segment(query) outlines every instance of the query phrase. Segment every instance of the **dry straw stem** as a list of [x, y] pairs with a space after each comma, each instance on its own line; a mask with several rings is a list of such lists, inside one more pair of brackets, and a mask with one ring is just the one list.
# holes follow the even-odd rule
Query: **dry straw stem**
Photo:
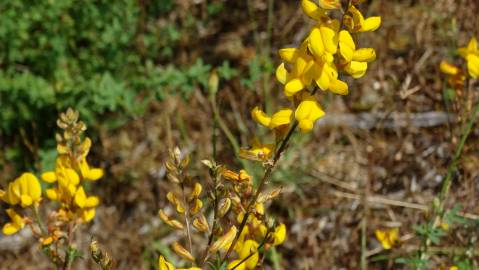
[[[368, 203], [375, 204], [395, 206], [414, 209], [423, 211], [428, 212], [432, 208], [422, 204], [412, 203], [401, 201], [389, 199], [385, 197], [371, 195], [367, 197]], [[361, 200], [362, 196], [357, 194], [344, 192], [336, 190], [331, 190], [330, 193], [335, 196], [345, 198], [356, 200]], [[471, 213], [460, 212], [458, 215], [471, 220], [479, 220], [479, 216]]]

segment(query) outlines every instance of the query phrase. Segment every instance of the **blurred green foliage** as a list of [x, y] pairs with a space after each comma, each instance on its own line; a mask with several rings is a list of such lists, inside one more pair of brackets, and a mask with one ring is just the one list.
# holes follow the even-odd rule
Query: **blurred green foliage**
[[[170, 94], [181, 94], [186, 100], [196, 87], [205, 87], [212, 67], [199, 59], [184, 67], [173, 64], [175, 47], [183, 35], [182, 31], [195, 23], [195, 18], [190, 13], [182, 23], [168, 21], [166, 15], [174, 9], [174, 0], [149, 1], [121, 0], [114, 1], [100, 0], [92, 1], [54, 0], [36, 1], [0, 1], [0, 139], [9, 146], [7, 159], [21, 158], [22, 150], [17, 149], [26, 142], [37, 142], [40, 148], [55, 146], [52, 140], [55, 121], [59, 112], [71, 107], [80, 111], [82, 118], [92, 127], [99, 121], [107, 127], [116, 127], [128, 118], [143, 114], [150, 100], [164, 98]], [[223, 76], [229, 79], [237, 73], [225, 62], [222, 66]], [[209, 11], [212, 15], [222, 8], [221, 4], [209, 7]], [[20, 129], [25, 136], [18, 136]], [[172, 63], [165, 66], [158, 63]], [[104, 115], [116, 115], [109, 118]]]

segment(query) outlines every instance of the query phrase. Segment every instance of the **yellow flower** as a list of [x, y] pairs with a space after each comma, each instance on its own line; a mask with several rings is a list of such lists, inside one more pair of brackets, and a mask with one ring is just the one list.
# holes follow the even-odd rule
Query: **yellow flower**
[[243, 262], [239, 265], [238, 265], [242, 260], [240, 259], [236, 259], [238, 260], [234, 260], [228, 264], [228, 270], [230, 270], [234, 268], [235, 267], [236, 267], [235, 270], [244, 270], [246, 269], [246, 265], [245, 262]]
[[161, 270], [175, 270], [175, 268], [172, 264], [167, 261], [166, 260], [163, 256], [160, 255], [158, 262], [158, 269]]
[[456, 266], [452, 266], [448, 269], [451, 270], [458, 270], [460, 269]]
[[290, 109], [282, 109], [277, 112], [271, 117], [270, 117], [265, 113], [257, 107], [255, 107], [252, 111], [252, 118], [258, 123], [270, 129], [274, 129], [285, 125], [289, 125], [291, 121], [292, 110]]
[[19, 190], [19, 186], [14, 182], [16, 181], [13, 181], [8, 184], [8, 187], [6, 191], [2, 190], [0, 190], [0, 199], [1, 199], [8, 204], [13, 205], [15, 205], [19, 203], [20, 201], [20, 199], [18, 195], [16, 195], [20, 193]]
[[298, 125], [301, 131], [305, 133], [311, 131], [313, 127], [316, 120], [320, 118], [325, 114], [319, 105], [314, 96], [312, 96], [308, 93], [304, 93], [301, 102], [297, 108], [295, 112], [295, 117], [299, 124]]
[[469, 44], [465, 47], [463, 47], [458, 49], [459, 54], [465, 59], [470, 55], [472, 54], [479, 55], [479, 52], [478, 43], [476, 39], [477, 38], [472, 37], [468, 43]]
[[249, 256], [252, 255], [244, 262], [245, 264], [245, 268], [248, 269], [255, 269], [259, 259], [259, 255], [257, 251], [259, 244], [255, 241], [250, 239], [245, 241], [243, 245], [241, 250], [238, 255], [241, 260], [245, 259]]
[[303, 9], [304, 13], [313, 19], [317, 21], [321, 20], [322, 17], [326, 16], [326, 12], [325, 10], [318, 7], [313, 1], [307, 0], [302, 0], [301, 4]]
[[444, 73], [448, 75], [448, 83], [455, 89], [461, 89], [463, 88], [466, 77], [463, 71], [458, 67], [443, 60], [440, 64], [440, 70]]
[[244, 159], [256, 161], [265, 161], [269, 159], [270, 159], [274, 152], [275, 146], [272, 144], [262, 144], [255, 138], [252, 142], [252, 144], [251, 148], [247, 149], [240, 149], [240, 151], [239, 156]]
[[375, 232], [376, 237], [383, 247], [383, 248], [387, 250], [390, 249], [399, 243], [399, 230], [398, 228], [394, 228], [392, 229], [387, 231], [377, 230]]
[[286, 96], [290, 97], [302, 90], [306, 87], [311, 84], [312, 80], [311, 68], [313, 67], [314, 63], [312, 56], [308, 52], [308, 43], [306, 39], [299, 48], [291, 48], [281, 49], [279, 52], [281, 59], [292, 66], [291, 71], [287, 71], [286, 67], [284, 62], [277, 68], [276, 72], [276, 76], [279, 82], [285, 85], [284, 91]]
[[475, 54], [471, 54], [465, 59], [467, 60], [467, 64], [469, 75], [473, 78], [478, 78], [479, 76], [479, 55]]
[[334, 59], [332, 55], [336, 54], [338, 45], [338, 39], [339, 21], [333, 20], [327, 24], [323, 23], [313, 28], [308, 38], [307, 39], [308, 43], [308, 47], [311, 52], [315, 58], [316, 61], [325, 62], [331, 63]]
[[381, 17], [377, 16], [378, 17], [369, 17], [366, 20], [362, 14], [355, 6], [351, 5], [348, 10], [348, 15], [344, 15], [344, 20], [345, 24], [351, 32], [360, 32], [375, 31], [380, 27], [381, 23]]
[[[24, 173], [13, 182], [11, 189], [14, 194], [9, 194], [9, 200], [14, 203], [15, 199], [11, 200], [13, 195], [19, 198], [20, 204], [22, 207], [26, 207], [30, 206], [35, 203], [38, 203], [41, 199], [41, 187], [39, 182], [35, 175], [28, 173]], [[10, 192], [10, 185], [9, 190]]]
[[444, 73], [450, 75], [457, 75], [460, 71], [460, 69], [456, 66], [447, 62], [448, 61], [443, 60], [440, 64], [440, 70]]
[[187, 250], [180, 244], [178, 242], [174, 242], [172, 245], [172, 248], [175, 252], [177, 254], [181, 257], [189, 261], [195, 261], [195, 259], [191, 253]]
[[281, 224], [276, 227], [274, 232], [273, 235], [273, 240], [274, 238], [273, 245], [276, 246], [281, 245], [284, 241], [286, 237], [286, 228], [285, 224]]
[[91, 196], [87, 197], [83, 187], [79, 187], [76, 192], [74, 197], [74, 201], [76, 205], [80, 208], [89, 208], [96, 207], [99, 203], [99, 198], [95, 196]]
[[375, 50], [371, 48], [363, 48], [356, 50], [356, 46], [349, 32], [343, 29], [339, 34], [339, 42], [340, 54], [344, 59], [346, 63], [345, 71], [351, 75], [355, 78], [359, 78], [365, 75], [367, 68], [367, 63], [376, 60], [376, 55]]
[[94, 208], [85, 208], [80, 211], [80, 216], [81, 220], [83, 223], [87, 223], [93, 219], [96, 213], [96, 209]]
[[219, 250], [221, 249], [228, 248], [232, 243], [235, 237], [237, 232], [237, 228], [233, 225], [226, 233], [213, 243], [209, 249], [209, 252], [214, 253]]
[[23, 228], [25, 225], [23, 218], [12, 209], [11, 208], [6, 210], [7, 213], [11, 220], [11, 222], [7, 223], [4, 225], [2, 230], [3, 234], [8, 235], [14, 234]]
[[80, 168], [83, 179], [93, 181], [95, 181], [103, 177], [103, 170], [100, 168], [90, 168], [89, 164], [87, 162], [85, 157], [81, 160], [80, 164]]
[[[171, 219], [161, 208], [158, 213], [160, 218], [161, 219], [168, 225], [176, 229], [182, 230], [183, 228], [184, 230], [184, 225], [179, 221], [175, 219]], [[198, 223], [198, 222], [195, 218], [196, 223]], [[195, 222], [193, 222], [193, 225], [195, 225]], [[197, 226], [198, 225], [194, 226], [197, 227]], [[199, 224], [202, 225], [204, 224]]]

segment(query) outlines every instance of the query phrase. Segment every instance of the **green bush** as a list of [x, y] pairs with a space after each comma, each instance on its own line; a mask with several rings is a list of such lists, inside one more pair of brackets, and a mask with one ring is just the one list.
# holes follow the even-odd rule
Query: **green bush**
[[[0, 1], [0, 136], [3, 147], [9, 146], [10, 153], [20, 153], [17, 148], [25, 144], [25, 139], [39, 142], [39, 148], [51, 146], [52, 129], [58, 113], [71, 106], [78, 110], [89, 126], [95, 126], [95, 122], [101, 119], [103, 124], [111, 126], [144, 112], [149, 101], [153, 99], [162, 99], [169, 94], [181, 94], [186, 99], [197, 86], [205, 87], [211, 67], [199, 59], [187, 67], [178, 67], [173, 63], [162, 67], [156, 63], [171, 62], [176, 45], [184, 31], [184, 25], [168, 22], [165, 15], [174, 8], [172, 0], [152, 1], [120, 0], [114, 1], [102, 0], [92, 1], [54, 0], [36, 1]], [[52, 125], [42, 130], [37, 130], [35, 126]], [[19, 130], [27, 135], [20, 139]], [[109, 122], [105, 115], [114, 115]], [[14, 158], [15, 154], [8, 154], [7, 159]], [[183, 24], [194, 25], [190, 21]], [[158, 24], [159, 19], [166, 23]], [[230, 76], [227, 69], [225, 76]]]

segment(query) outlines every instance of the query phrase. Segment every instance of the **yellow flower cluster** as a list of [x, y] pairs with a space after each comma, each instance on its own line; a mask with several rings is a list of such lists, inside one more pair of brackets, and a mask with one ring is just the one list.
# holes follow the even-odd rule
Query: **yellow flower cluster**
[[79, 218], [79, 221], [85, 223], [93, 219], [95, 215], [95, 208], [99, 203], [99, 198], [95, 196], [87, 196], [82, 185], [83, 181], [95, 181], [100, 179], [103, 175], [103, 171], [98, 168], [90, 168], [86, 160], [91, 144], [91, 140], [87, 137], [80, 145], [79, 151], [81, 154], [79, 159], [73, 157], [67, 154], [61, 154], [56, 160], [56, 164], [55, 171], [46, 172], [42, 174], [42, 180], [51, 184], [57, 184], [52, 188], [46, 189], [46, 195], [50, 200], [59, 202], [63, 211], [69, 219]]
[[[253, 208], [253, 215], [249, 215], [245, 227], [241, 233], [233, 249], [237, 255], [237, 259], [231, 261], [228, 265], [228, 269], [237, 269], [241, 270], [248, 269], [248, 270], [255, 269], [259, 260], [258, 249], [262, 242], [266, 249], [272, 246], [277, 246], [282, 244], [286, 237], [286, 227], [283, 223], [276, 226], [269, 225], [266, 220], [264, 203], [276, 197], [280, 192], [279, 188], [270, 192], [262, 192], [259, 196], [257, 202]], [[229, 170], [225, 170], [222, 175], [228, 182], [232, 183], [232, 188], [228, 196], [231, 200], [232, 204], [231, 208], [238, 224], [242, 222], [246, 213], [245, 210], [252, 194], [253, 188], [252, 177], [248, 175], [246, 171], [242, 170], [238, 173]], [[231, 243], [226, 246], [226, 251], [231, 245]]]
[[376, 59], [375, 49], [369, 48], [357, 48], [352, 35], [361, 32], [373, 31], [379, 28], [381, 21], [380, 17], [365, 18], [355, 5], [363, 1], [351, 1], [342, 17], [342, 22], [327, 15], [330, 11], [341, 9], [340, 1], [330, 0], [320, 0], [318, 4], [310, 0], [302, 0], [301, 4], [304, 12], [316, 22], [305, 39], [301, 43], [299, 47], [285, 48], [279, 50], [279, 55], [283, 62], [277, 67], [276, 76], [279, 82], [284, 85], [284, 93], [294, 104], [296, 109], [284, 108], [270, 116], [257, 107], [252, 110], [252, 118], [260, 124], [272, 130], [281, 131], [288, 127], [293, 120], [293, 115], [302, 133], [311, 131], [316, 120], [323, 116], [324, 112], [314, 96], [315, 91], [307, 90], [311, 87], [318, 87], [322, 90], [342, 95], [348, 94], [348, 84], [340, 79], [340, 72], [348, 74], [354, 78], [359, 78], [365, 75], [369, 63]]
[[392, 229], [384, 231], [382, 230], [377, 230], [375, 231], [375, 235], [377, 239], [381, 244], [384, 249], [388, 250], [398, 245], [400, 241], [399, 236], [399, 230], [398, 228], [394, 228]]
[[[159, 217], [167, 225], [176, 230], [184, 230], [188, 239], [188, 248], [178, 242], [174, 242], [171, 248], [179, 256], [192, 264], [191, 270], [198, 269], [210, 258], [215, 258], [217, 254], [227, 252], [231, 248], [235, 253], [236, 258], [228, 261], [228, 269], [255, 269], [259, 261], [260, 256], [259, 251], [260, 247], [268, 248], [282, 244], [286, 236], [286, 227], [283, 223], [276, 226], [267, 223], [265, 216], [264, 203], [274, 198], [280, 193], [279, 189], [268, 192], [263, 192], [259, 195], [254, 208], [254, 214], [249, 216], [244, 228], [236, 241], [238, 230], [246, 213], [246, 209], [254, 190], [252, 177], [244, 170], [237, 172], [227, 169], [223, 166], [217, 165], [212, 161], [206, 160], [202, 162], [208, 166], [217, 181], [215, 186], [216, 190], [211, 193], [213, 197], [214, 221], [209, 223], [204, 212], [203, 203], [201, 198], [203, 187], [200, 183], [192, 180], [188, 175], [186, 170], [189, 162], [189, 156], [182, 156], [181, 151], [177, 148], [170, 152], [169, 159], [165, 164], [168, 179], [179, 186], [179, 192], [167, 192], [166, 197], [178, 217], [168, 214], [166, 209], [159, 210]], [[209, 235], [207, 248], [202, 252], [195, 254], [192, 249], [197, 246], [193, 244], [193, 229], [200, 235], [205, 234]], [[158, 262], [160, 269], [177, 269], [161, 255]]]
[[[466, 60], [467, 66], [467, 73], [471, 78], [475, 79], [479, 77], [479, 51], [478, 44], [477, 40], [473, 36], [466, 47], [460, 48], [458, 50], [459, 54]], [[440, 70], [444, 73], [448, 75], [448, 82], [454, 89], [459, 90], [463, 88], [466, 77], [466, 72], [461, 69], [461, 68], [447, 62], [448, 61], [443, 60], [440, 64]]]
[[[99, 203], [99, 198], [95, 196], [87, 196], [82, 185], [83, 181], [95, 181], [103, 177], [103, 170], [98, 168], [91, 168], [86, 160], [92, 141], [88, 138], [81, 140], [81, 134], [86, 128], [82, 122], [78, 122], [78, 113], [69, 109], [66, 113], [62, 113], [57, 123], [64, 131], [63, 136], [57, 133], [57, 148], [58, 154], [55, 171], [44, 172], [41, 177], [43, 181], [49, 184], [57, 184], [53, 187], [45, 190], [46, 198], [60, 203], [60, 208], [51, 215], [60, 219], [62, 223], [71, 221], [81, 223], [85, 223], [91, 220], [95, 214], [95, 208]], [[7, 235], [14, 234], [24, 227], [27, 221], [31, 223], [32, 219], [24, 218], [12, 208], [17, 205], [23, 208], [31, 207], [36, 214], [38, 214], [38, 207], [42, 199], [42, 187], [36, 176], [31, 173], [23, 173], [20, 177], [10, 183], [5, 191], [0, 189], [0, 199], [13, 207], [6, 210], [11, 221], [3, 226], [2, 232]], [[46, 245], [51, 244], [52, 240], [58, 239], [59, 228], [48, 228], [52, 236], [41, 235], [42, 243]]]

